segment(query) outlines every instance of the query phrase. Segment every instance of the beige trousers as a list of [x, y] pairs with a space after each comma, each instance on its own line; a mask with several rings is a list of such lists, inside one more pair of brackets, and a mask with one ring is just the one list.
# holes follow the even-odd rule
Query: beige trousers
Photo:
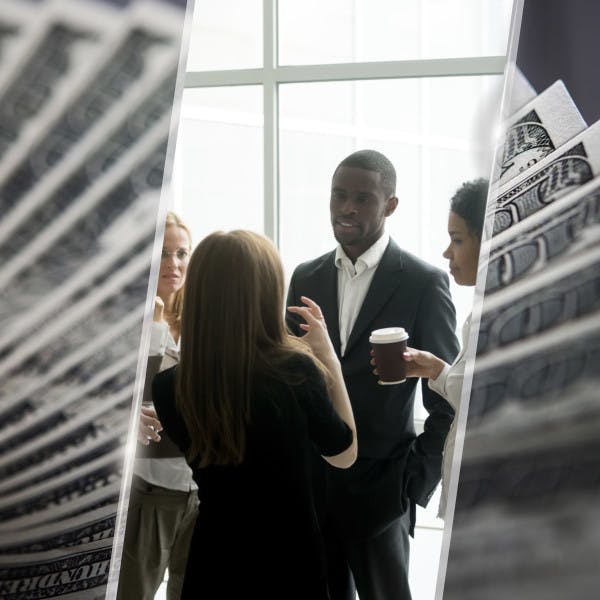
[[167, 590], [167, 600], [179, 600], [181, 592], [190, 542], [196, 520], [198, 500], [196, 491], [182, 492], [150, 484], [143, 479], [134, 475], [132, 483], [124, 544], [121, 563], [117, 600], [153, 600], [155, 593], [162, 582], [167, 567], [169, 571]]

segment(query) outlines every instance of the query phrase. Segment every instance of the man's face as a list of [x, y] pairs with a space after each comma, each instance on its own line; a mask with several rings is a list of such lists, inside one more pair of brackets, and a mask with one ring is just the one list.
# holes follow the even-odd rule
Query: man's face
[[333, 177], [330, 204], [331, 221], [335, 238], [341, 245], [348, 256], [354, 261], [378, 240], [384, 230], [385, 218], [393, 213], [397, 205], [397, 198], [386, 194], [381, 182], [381, 174], [377, 172], [355, 167], [347, 167], [343, 166], [338, 168]]

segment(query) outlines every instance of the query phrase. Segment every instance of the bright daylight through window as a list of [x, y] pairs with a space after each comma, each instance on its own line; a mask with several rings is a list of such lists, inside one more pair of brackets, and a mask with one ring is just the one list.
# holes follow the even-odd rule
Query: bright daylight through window
[[[332, 172], [343, 157], [358, 149], [373, 148], [385, 154], [397, 168], [399, 205], [386, 227], [400, 247], [447, 271], [447, 261], [441, 255], [447, 244], [448, 199], [464, 181], [490, 175], [494, 124], [497, 120], [512, 1], [508, 0], [331, 0], [322, 3], [316, 0], [196, 0], [172, 184], [173, 206], [191, 226], [195, 244], [214, 229], [246, 228], [265, 233], [278, 243], [288, 279], [296, 265], [336, 247], [329, 221], [329, 194]], [[425, 511], [419, 508], [416, 533], [411, 548], [410, 581], [414, 599], [433, 599], [443, 523], [436, 515], [438, 500], [434, 495]], [[459, 328], [470, 309], [472, 289], [450, 284]], [[418, 397], [414, 409], [417, 429], [426, 415]]]

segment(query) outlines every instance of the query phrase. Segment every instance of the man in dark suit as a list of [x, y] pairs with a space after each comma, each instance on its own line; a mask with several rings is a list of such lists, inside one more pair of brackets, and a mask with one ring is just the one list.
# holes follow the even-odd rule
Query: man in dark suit
[[[444, 441], [453, 417], [452, 407], [423, 384], [423, 403], [429, 414], [422, 434], [416, 436], [413, 423], [413, 406], [417, 379], [409, 379], [403, 384], [379, 386], [370, 366], [370, 331], [399, 325], [410, 333], [410, 346], [430, 351], [450, 364], [460, 348], [455, 335], [455, 314], [445, 273], [400, 249], [385, 232], [385, 221], [397, 208], [395, 169], [387, 158], [374, 150], [362, 150], [352, 154], [342, 161], [333, 174], [330, 206], [332, 227], [338, 246], [336, 250], [297, 267], [290, 282], [287, 305], [301, 305], [300, 296], [308, 296], [320, 305], [333, 343], [340, 358], [357, 425], [359, 459], [349, 470], [332, 469], [322, 460], [315, 461], [315, 494], [327, 548], [331, 600], [351, 600], [357, 590], [361, 600], [405, 600], [411, 598], [408, 582], [409, 534], [414, 534], [416, 503], [425, 507], [439, 481]], [[287, 324], [297, 336], [303, 333], [290, 314]]]

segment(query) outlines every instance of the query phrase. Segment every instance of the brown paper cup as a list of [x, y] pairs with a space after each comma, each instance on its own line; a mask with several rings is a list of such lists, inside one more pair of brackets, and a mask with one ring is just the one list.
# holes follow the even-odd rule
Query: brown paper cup
[[407, 347], [408, 334], [402, 327], [392, 327], [373, 331], [369, 339], [374, 352], [374, 356], [379, 377], [379, 383], [383, 385], [390, 385], [402, 383], [406, 380], [406, 364], [403, 355]]

